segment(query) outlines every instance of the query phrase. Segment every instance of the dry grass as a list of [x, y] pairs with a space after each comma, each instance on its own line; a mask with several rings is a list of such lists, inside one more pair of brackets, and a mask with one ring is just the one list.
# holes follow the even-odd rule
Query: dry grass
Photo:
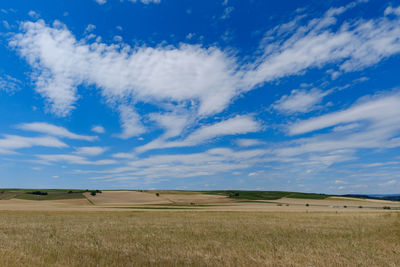
[[400, 213], [390, 212], [337, 213], [333, 212], [265, 212], [261, 213], [253, 212], [168, 211], [118, 212], [35, 212], [1, 211], [0, 217], [0, 257], [2, 266], [22, 266], [26, 265], [39, 266], [133, 266], [160, 265], [164, 266], [177, 265], [212, 266], [218, 265], [234, 266], [400, 266]]

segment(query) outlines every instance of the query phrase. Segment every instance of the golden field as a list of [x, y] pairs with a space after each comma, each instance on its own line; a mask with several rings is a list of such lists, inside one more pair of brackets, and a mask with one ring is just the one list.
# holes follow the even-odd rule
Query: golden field
[[336, 197], [321, 199], [300, 199], [283, 197], [279, 199], [254, 201], [234, 199], [219, 195], [209, 195], [197, 192], [163, 191], [157, 195], [151, 191], [105, 191], [95, 196], [85, 192], [81, 198], [46, 200], [32, 200], [4, 197], [0, 202], [0, 266], [207, 266], [400, 266], [400, 202]]
[[117, 211], [0, 211], [0, 258], [3, 266], [179, 266], [183, 265], [198, 266], [384, 266], [400, 266], [400, 213], [391, 211], [383, 212], [221, 212], [214, 211], [164, 210], [138, 211], [124, 210]]

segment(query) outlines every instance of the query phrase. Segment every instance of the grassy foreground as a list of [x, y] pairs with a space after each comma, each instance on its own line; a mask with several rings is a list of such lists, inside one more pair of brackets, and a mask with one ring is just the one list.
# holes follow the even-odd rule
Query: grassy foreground
[[400, 214], [395, 212], [331, 213], [316, 213], [294, 212], [280, 213], [171, 211], [119, 212], [25, 212], [8, 211], [0, 213], [0, 258], [3, 266], [46, 266], [50, 265], [65, 266], [109, 266], [178, 265], [213, 266], [217, 265], [244, 266], [390, 266], [400, 266]]

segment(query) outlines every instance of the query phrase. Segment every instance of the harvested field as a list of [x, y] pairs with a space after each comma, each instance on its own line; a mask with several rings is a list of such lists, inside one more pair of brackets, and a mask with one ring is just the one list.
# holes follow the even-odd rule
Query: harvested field
[[[208, 210], [217, 211], [250, 211], [254, 212], [269, 211], [334, 211], [365, 212], [376, 210], [390, 209], [395, 211], [400, 209], [400, 202], [396, 202], [377, 200], [331, 197], [324, 199], [307, 199], [283, 198], [276, 200], [249, 200], [235, 199], [220, 195], [210, 195], [197, 192], [161, 191], [156, 192], [120, 191], [104, 191], [92, 197], [89, 192], [83, 193], [83, 198], [73, 199], [39, 200], [41, 201], [21, 199], [6, 199], [0, 200], [0, 210], [25, 210], [62, 211], [66, 210], [71, 211], [80, 211], [101, 210], [106, 211], [117, 210], [121, 210], [121, 208], [142, 210], [167, 209], [194, 209], [204, 211]], [[159, 193], [158, 197], [155, 193]]]
[[[141, 204], [188, 204], [192, 203], [201, 204], [228, 203], [236, 202], [235, 200], [228, 198], [224, 196], [212, 195], [208, 195], [200, 193], [192, 192], [188, 193], [176, 191], [141, 192], [135, 191], [103, 191], [102, 193], [95, 196], [91, 196], [90, 193], [83, 193], [93, 204], [103, 206], [119, 206]], [[158, 196], [156, 195], [158, 192]]]

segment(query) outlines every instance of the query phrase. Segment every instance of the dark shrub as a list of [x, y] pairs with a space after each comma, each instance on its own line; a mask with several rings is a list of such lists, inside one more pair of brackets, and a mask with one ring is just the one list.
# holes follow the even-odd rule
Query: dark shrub
[[48, 195], [48, 193], [46, 192], [38, 191], [35, 191], [31, 192], [31, 194], [38, 195]]
[[347, 206], [345, 205], [342, 207], [347, 208]]
[[156, 195], [158, 197], [161, 195], [157, 192]]
[[392, 208], [388, 206], [384, 206], [383, 209], [390, 210]]
[[306, 206], [309, 207], [310, 206], [307, 202]]
[[100, 190], [96, 190], [96, 193], [102, 193], [102, 191]]
[[358, 208], [363, 208], [363, 206], [359, 206]]
[[68, 190], [68, 194], [72, 194], [74, 192], [70, 190], [69, 192]]
[[234, 198], [239, 197], [240, 193], [239, 195], [239, 192], [229, 192], [228, 197], [230, 198]]
[[93, 191], [89, 194], [92, 196], [96, 196], [96, 191]]

